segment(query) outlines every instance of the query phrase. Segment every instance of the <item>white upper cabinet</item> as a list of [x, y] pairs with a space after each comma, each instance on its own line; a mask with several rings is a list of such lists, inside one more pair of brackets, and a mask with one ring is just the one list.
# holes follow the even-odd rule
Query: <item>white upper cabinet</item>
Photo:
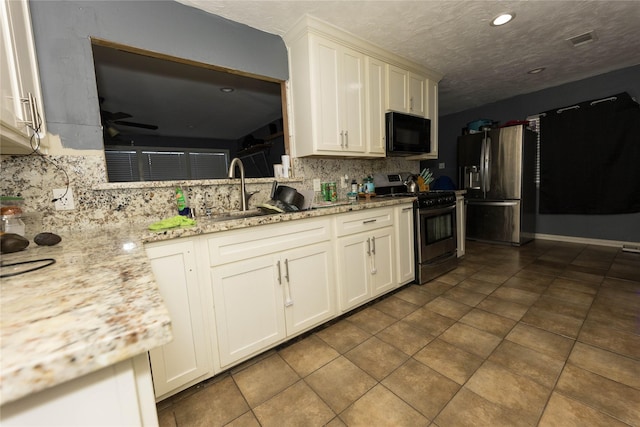
[[314, 151], [318, 152], [361, 153], [365, 151], [364, 130], [364, 55], [358, 52], [331, 41], [310, 35], [309, 40], [311, 52], [310, 58], [312, 99], [316, 99], [311, 108], [317, 118], [311, 137], [313, 139]]
[[38, 147], [38, 140], [30, 141], [37, 128], [43, 136], [45, 122], [42, 105], [42, 98], [30, 16], [27, 0], [0, 0], [0, 122], [0, 154], [28, 154]]
[[426, 78], [423, 76], [409, 72], [409, 113], [418, 115], [425, 116], [426, 87]]
[[295, 156], [323, 155], [340, 156], [351, 156], [366, 153], [365, 130], [365, 58], [363, 54], [333, 41], [312, 34], [297, 40], [293, 52], [305, 52], [291, 57], [292, 76], [291, 81], [292, 100], [294, 108], [293, 117], [295, 125]]
[[398, 66], [387, 65], [386, 94], [386, 111], [395, 111], [427, 118], [431, 120], [431, 152], [427, 154], [407, 157], [407, 159], [438, 159], [438, 81]]
[[[437, 116], [437, 98], [431, 99], [438, 82], [442, 76], [310, 16], [305, 16], [283, 37], [289, 50], [290, 79], [288, 83], [288, 113], [292, 132], [290, 136], [290, 153], [295, 157], [317, 156], [340, 157], [361, 157], [372, 158], [385, 156], [385, 137], [384, 116], [387, 110], [399, 111], [431, 118]], [[437, 153], [437, 133], [432, 143]]]
[[387, 83], [387, 110], [396, 111], [420, 116], [424, 117], [426, 112], [426, 77], [389, 64], [387, 74], [388, 78]]
[[438, 93], [438, 81], [431, 79], [427, 79], [425, 83], [427, 92], [426, 101], [425, 117], [431, 119], [431, 133], [432, 149], [430, 154], [425, 158], [434, 159], [438, 159], [438, 130], [439, 126]]
[[366, 80], [366, 115], [368, 125], [366, 129], [367, 148], [367, 152], [373, 156], [385, 157], [386, 151], [385, 109], [386, 66], [386, 64], [382, 61], [371, 57], [367, 57], [365, 70]]

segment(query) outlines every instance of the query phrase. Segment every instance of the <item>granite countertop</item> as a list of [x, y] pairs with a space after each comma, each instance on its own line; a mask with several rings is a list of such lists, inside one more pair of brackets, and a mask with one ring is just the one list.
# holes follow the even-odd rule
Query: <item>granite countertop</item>
[[219, 221], [214, 215], [211, 220], [204, 217], [197, 219], [196, 227], [178, 228], [157, 232], [147, 231], [142, 234], [141, 238], [145, 243], [164, 240], [181, 237], [185, 237], [222, 231], [256, 226], [261, 225], [279, 223], [301, 219], [310, 218], [361, 210], [371, 208], [376, 208], [388, 206], [392, 206], [404, 203], [411, 203], [416, 197], [388, 197], [384, 198], [373, 198], [369, 201], [361, 201], [356, 204], [343, 203], [332, 206], [322, 207], [303, 211], [280, 214], [275, 214], [230, 220]]
[[[379, 199], [298, 212], [219, 221], [201, 218], [195, 226], [156, 232], [148, 231], [147, 224], [133, 225], [127, 229], [93, 229], [61, 234], [62, 242], [52, 247], [37, 246], [32, 240], [27, 250], [1, 256], [4, 264], [48, 258], [57, 260], [54, 264], [39, 270], [1, 279], [0, 322], [0, 405], [122, 361], [167, 343], [172, 339], [169, 314], [159, 293], [144, 247], [145, 243], [315, 217], [412, 202], [413, 197]], [[1, 274], [8, 274], [12, 268], [4, 267]]]
[[[57, 260], [54, 264], [39, 270], [0, 279], [0, 404], [6, 403], [130, 358], [171, 341], [171, 320], [159, 292], [140, 238], [141, 229], [124, 230], [120, 229], [61, 233], [62, 242], [52, 247], [37, 246], [32, 239], [27, 249], [17, 253], [1, 255], [3, 264], [48, 258]], [[2, 274], [10, 273], [12, 267], [2, 267]]]

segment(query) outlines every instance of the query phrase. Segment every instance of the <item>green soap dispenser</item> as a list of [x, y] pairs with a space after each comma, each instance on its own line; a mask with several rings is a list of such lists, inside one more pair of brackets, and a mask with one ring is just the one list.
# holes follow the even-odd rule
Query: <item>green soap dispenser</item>
[[177, 207], [179, 215], [186, 216], [188, 217], [190, 214], [190, 210], [188, 206], [187, 208], [186, 200], [183, 191], [180, 187], [176, 187], [175, 194], [176, 192], [176, 197]]

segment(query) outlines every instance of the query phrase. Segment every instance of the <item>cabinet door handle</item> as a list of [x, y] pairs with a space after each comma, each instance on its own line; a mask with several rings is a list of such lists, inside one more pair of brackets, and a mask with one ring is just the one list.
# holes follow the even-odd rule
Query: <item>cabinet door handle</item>
[[341, 131], [340, 134], [340, 141], [341, 139], [340, 143], [341, 147], [344, 147], [344, 131]]
[[413, 210], [413, 207], [407, 207], [405, 208], [404, 209], [403, 207], [402, 212], [410, 211], [408, 210]]
[[288, 307], [292, 305], [293, 305], [293, 301], [291, 297], [291, 289], [289, 277], [288, 260], [289, 259], [285, 259], [284, 263], [285, 265], [285, 277], [287, 281], [287, 285], [285, 289], [285, 306]]
[[372, 254], [375, 255], [375, 237], [372, 237]]
[[281, 273], [281, 265], [280, 260], [277, 261], [278, 277], [278, 281], [280, 285], [282, 284]]
[[371, 240], [369, 237], [367, 240], [367, 255], [371, 255]]
[[375, 223], [378, 220], [376, 219], [369, 219], [371, 220], [367, 220], [363, 221], [363, 224]]
[[289, 272], [288, 263], [288, 259], [285, 259], [284, 263], [285, 265], [285, 278], [288, 282], [289, 280]]
[[371, 263], [370, 268], [371, 266], [370, 273], [373, 275], [377, 274], [376, 260], [375, 253], [375, 237], [372, 238], [373, 244], [373, 249], [372, 251], [373, 255], [370, 259], [371, 261]]
[[348, 148], [348, 131], [349, 130], [345, 131], [345, 147]]
[[[25, 124], [35, 135], [40, 131], [39, 116], [38, 105], [35, 98], [33, 94], [29, 92], [26, 98], [20, 98], [21, 104], [27, 104], [26, 106], [28, 114], [25, 114], [25, 109], [24, 105], [21, 106], [22, 111], [25, 116], [25, 120], [19, 120], [19, 122]], [[27, 118], [26, 116], [30, 116]]]

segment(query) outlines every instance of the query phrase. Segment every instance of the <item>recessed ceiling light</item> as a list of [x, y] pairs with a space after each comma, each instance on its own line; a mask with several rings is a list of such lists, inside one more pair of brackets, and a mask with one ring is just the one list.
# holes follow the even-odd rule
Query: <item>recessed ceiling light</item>
[[497, 16], [492, 20], [490, 25], [493, 26], [500, 26], [505, 24], [509, 22], [515, 18], [515, 13], [510, 12], [508, 13], [503, 13]]
[[219, 89], [221, 90], [219, 91], [226, 93], [230, 93], [234, 91], [236, 89], [229, 87], [224, 87]]
[[542, 72], [547, 68], [543, 67], [538, 67], [540, 68], [531, 69], [533, 70], [528, 71], [528, 74], [537, 74]]

